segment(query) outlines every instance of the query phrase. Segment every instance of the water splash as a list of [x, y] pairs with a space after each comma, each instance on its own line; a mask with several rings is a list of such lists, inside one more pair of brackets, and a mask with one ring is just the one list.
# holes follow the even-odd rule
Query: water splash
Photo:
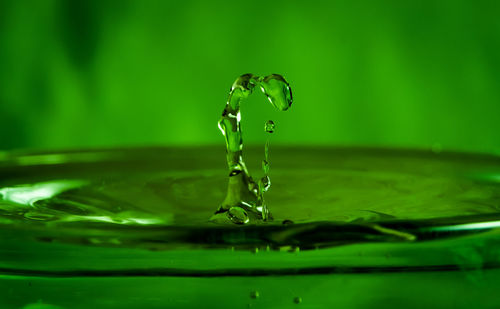
[[[232, 223], [241, 224], [261, 220], [266, 221], [272, 218], [264, 199], [264, 193], [270, 188], [269, 167], [269, 140], [265, 146], [265, 158], [262, 163], [264, 176], [256, 182], [251, 178], [242, 156], [243, 143], [242, 138], [240, 104], [252, 93], [255, 88], [260, 89], [275, 108], [280, 111], [286, 111], [292, 105], [292, 94], [290, 86], [281, 75], [273, 74], [263, 77], [256, 76], [252, 74], [245, 74], [236, 79], [231, 88], [228, 100], [218, 123], [219, 128], [225, 138], [227, 151], [227, 161], [229, 172], [229, 179], [226, 197], [211, 220], [215, 222], [226, 222], [228, 218]], [[275, 126], [274, 121], [270, 120], [265, 123], [265, 131], [269, 133], [274, 132]]]

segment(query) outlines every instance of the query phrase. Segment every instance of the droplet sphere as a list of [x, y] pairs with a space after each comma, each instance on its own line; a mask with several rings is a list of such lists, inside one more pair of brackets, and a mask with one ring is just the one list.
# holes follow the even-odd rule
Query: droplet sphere
[[289, 85], [285, 79], [281, 75], [277, 74], [272, 74], [263, 78], [260, 84], [262, 90], [267, 97], [271, 104], [280, 111], [286, 111], [291, 105], [293, 100], [292, 95], [291, 89]]
[[260, 294], [259, 291], [253, 291], [250, 293], [250, 297], [253, 299], [255, 299], [259, 298]]
[[265, 131], [265, 132], [269, 133], [273, 133], [275, 129], [275, 124], [272, 120], [268, 120], [268, 122], [267, 120], [264, 127]]
[[248, 215], [245, 210], [240, 207], [236, 206], [234, 206], [230, 208], [228, 212], [228, 216], [231, 221], [236, 224], [245, 224], [249, 222], [249, 218]]

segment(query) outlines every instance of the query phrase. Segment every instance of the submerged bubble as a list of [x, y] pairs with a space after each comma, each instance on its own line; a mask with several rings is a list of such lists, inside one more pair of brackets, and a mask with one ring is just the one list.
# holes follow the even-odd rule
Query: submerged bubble
[[265, 132], [269, 133], [273, 133], [275, 129], [275, 123], [271, 120], [267, 120], [269, 121], [266, 121], [264, 128]]

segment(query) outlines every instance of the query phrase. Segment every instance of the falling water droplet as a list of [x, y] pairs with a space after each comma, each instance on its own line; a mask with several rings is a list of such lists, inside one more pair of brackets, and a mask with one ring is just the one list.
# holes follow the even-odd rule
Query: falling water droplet
[[264, 127], [265, 131], [265, 132], [269, 133], [273, 133], [275, 129], [275, 124], [272, 120], [268, 120], [268, 122], [267, 120]]
[[260, 295], [259, 291], [255, 290], [257, 291], [254, 291], [250, 292], [250, 296], [252, 299], [256, 299], [260, 297]]

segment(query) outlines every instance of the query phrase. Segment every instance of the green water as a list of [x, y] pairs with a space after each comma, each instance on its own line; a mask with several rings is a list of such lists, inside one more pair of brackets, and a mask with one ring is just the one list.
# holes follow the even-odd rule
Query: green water
[[[290, 86], [282, 76], [277, 74], [272, 74], [265, 77], [259, 77], [252, 74], [243, 74], [233, 84], [230, 91], [229, 97], [218, 124], [226, 142], [226, 153], [229, 176], [228, 187], [226, 197], [210, 221], [219, 223], [228, 222], [239, 224], [244, 224], [254, 221], [266, 221], [272, 218], [263, 195], [269, 190], [271, 184], [269, 174], [269, 140], [265, 145], [265, 156], [262, 162], [262, 169], [264, 174], [257, 182], [251, 177], [243, 158], [243, 142], [241, 124], [241, 117], [240, 104], [252, 93], [255, 88], [260, 89], [274, 107], [281, 112], [289, 109], [292, 103], [292, 94]], [[270, 120], [265, 123], [264, 131], [271, 134], [274, 130], [276, 124]]]
[[[249, 308], [318, 308], [322, 307], [393, 308], [439, 307], [443, 308], [496, 307], [500, 305], [495, 289], [500, 279], [500, 214], [500, 158], [492, 156], [403, 150], [356, 148], [273, 147], [273, 190], [266, 192], [266, 200], [272, 207], [274, 219], [261, 224], [219, 225], [208, 222], [215, 206], [225, 198], [227, 191], [224, 151], [221, 147], [197, 148], [147, 148], [48, 153], [2, 153], [0, 163], [0, 308]], [[263, 150], [259, 147], [245, 147], [245, 161], [251, 169], [259, 169]]]
[[[226, 197], [227, 176], [224, 172], [224, 150], [219, 147], [181, 148], [136, 149], [37, 154], [8, 154], [0, 165], [0, 223], [27, 226], [43, 226], [76, 225], [80, 222], [108, 225], [121, 225], [138, 228], [150, 226], [194, 226], [212, 228], [222, 228], [208, 221], [215, 206]], [[430, 151], [415, 151], [351, 148], [273, 147], [273, 189], [268, 192], [266, 199], [273, 207], [274, 220], [255, 227], [280, 226], [287, 220], [297, 223], [334, 222], [374, 222], [382, 220], [413, 220], [496, 214], [500, 208], [500, 163], [496, 157], [474, 155], [437, 153]], [[261, 147], [247, 147], [245, 155], [253, 168], [259, 167], [262, 159]]]
[[[467, 308], [497, 308], [500, 304], [495, 290], [500, 281], [500, 157], [422, 150], [313, 147], [273, 147], [273, 187], [271, 191], [269, 137], [263, 147], [246, 147], [244, 161], [240, 105], [257, 86], [278, 111], [288, 110], [292, 102], [291, 89], [283, 77], [276, 74], [261, 78], [247, 73], [233, 83], [219, 126], [226, 140], [226, 163], [222, 147], [146, 148], [34, 153], [0, 153], [0, 308], [33, 309], [98, 308]], [[276, 129], [275, 122], [269, 120], [264, 123], [264, 132], [271, 135]], [[254, 180], [249, 171], [260, 169], [263, 175]]]

